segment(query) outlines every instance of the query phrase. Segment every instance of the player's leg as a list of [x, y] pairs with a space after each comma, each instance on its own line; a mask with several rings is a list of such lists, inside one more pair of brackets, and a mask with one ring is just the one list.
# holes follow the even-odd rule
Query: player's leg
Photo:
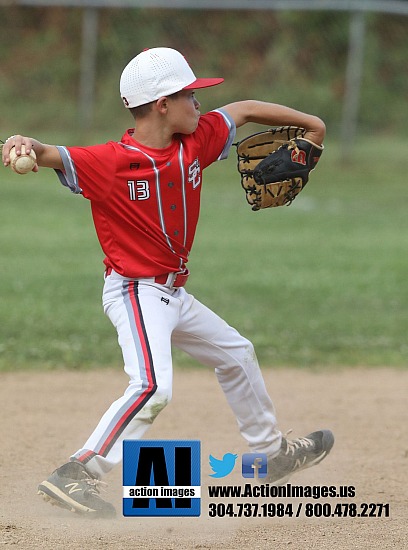
[[179, 323], [172, 336], [173, 344], [192, 356], [203, 364], [213, 367], [229, 404], [235, 414], [241, 434], [246, 440], [252, 450], [269, 454], [277, 452], [281, 444], [281, 434], [277, 427], [274, 407], [266, 389], [253, 346], [248, 340], [239, 334], [237, 330], [230, 326], [216, 314], [184, 291], [180, 289], [180, 298], [183, 304]]
[[334, 443], [334, 437], [330, 430], [320, 430], [303, 437], [291, 440], [281, 435], [277, 427], [274, 409], [264, 384], [252, 344], [210, 310], [189, 295], [181, 292], [183, 306], [180, 322], [173, 335], [173, 343], [204, 364], [214, 367], [220, 384], [237, 419], [241, 433], [248, 443], [252, 451], [263, 452], [268, 455], [268, 477], [262, 480], [274, 484], [281, 484], [286, 482], [293, 473], [317, 464], [327, 456]]
[[116, 328], [125, 364], [125, 370], [129, 376], [129, 384], [124, 394], [110, 406], [85, 444], [71, 457], [71, 461], [55, 471], [52, 475], [39, 486], [39, 490], [55, 503], [78, 512], [110, 517], [113, 513], [111, 505], [103, 501], [96, 493], [97, 481], [122, 460], [122, 443], [124, 439], [140, 439], [152, 423], [155, 418], [170, 400], [172, 391], [171, 333], [176, 323], [179, 310], [179, 303], [156, 287], [117, 277], [111, 276], [105, 280], [104, 295], [104, 309]]
[[75, 453], [74, 458], [87, 465], [88, 469], [99, 477], [112, 469], [122, 458], [122, 440], [127, 439], [140, 439], [159, 413], [172, 398], [172, 376], [171, 333], [177, 322], [178, 304], [156, 287], [131, 280], [112, 279], [108, 277], [105, 284], [104, 297], [104, 308], [117, 331], [119, 344], [122, 350], [125, 371], [129, 377], [129, 384], [124, 394], [110, 406], [89, 438], [82, 449]]

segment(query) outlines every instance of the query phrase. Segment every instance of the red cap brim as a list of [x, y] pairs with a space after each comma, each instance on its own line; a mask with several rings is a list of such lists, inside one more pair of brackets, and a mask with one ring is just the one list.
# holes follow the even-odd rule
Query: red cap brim
[[199, 78], [189, 85], [184, 87], [183, 89], [197, 89], [209, 87], [217, 85], [222, 83], [225, 80], [222, 78]]

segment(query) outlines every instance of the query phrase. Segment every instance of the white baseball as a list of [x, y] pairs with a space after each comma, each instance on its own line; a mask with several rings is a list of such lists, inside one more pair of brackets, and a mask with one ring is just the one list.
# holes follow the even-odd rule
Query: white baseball
[[32, 148], [28, 156], [25, 152], [25, 147], [23, 144], [21, 147], [21, 155], [17, 156], [14, 146], [11, 150], [9, 154], [10, 158], [10, 166], [12, 170], [18, 174], [25, 174], [33, 170], [36, 163], [36, 154]]

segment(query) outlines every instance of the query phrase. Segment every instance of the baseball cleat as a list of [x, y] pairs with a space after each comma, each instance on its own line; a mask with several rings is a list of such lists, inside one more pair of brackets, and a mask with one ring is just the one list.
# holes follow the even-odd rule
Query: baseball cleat
[[99, 489], [102, 482], [89, 473], [81, 463], [72, 461], [67, 463], [55, 470], [49, 478], [41, 483], [38, 487], [38, 494], [42, 496], [45, 501], [73, 512], [96, 518], [114, 518], [116, 514], [114, 506], [103, 500], [99, 495]]
[[318, 464], [328, 455], [334, 443], [334, 436], [330, 430], [320, 430], [303, 437], [291, 440], [283, 437], [280, 451], [278, 455], [268, 460], [268, 476], [261, 481], [267, 482], [273, 485], [281, 485], [287, 482], [292, 474]]

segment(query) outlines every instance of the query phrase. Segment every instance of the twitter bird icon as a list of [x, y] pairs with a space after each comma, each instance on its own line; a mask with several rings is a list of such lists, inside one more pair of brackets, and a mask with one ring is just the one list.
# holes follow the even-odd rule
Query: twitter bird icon
[[209, 476], [216, 478], [221, 478], [226, 476], [231, 473], [235, 465], [236, 460], [238, 455], [230, 453], [225, 453], [222, 459], [218, 459], [209, 454], [209, 462], [210, 466], [214, 473]]

